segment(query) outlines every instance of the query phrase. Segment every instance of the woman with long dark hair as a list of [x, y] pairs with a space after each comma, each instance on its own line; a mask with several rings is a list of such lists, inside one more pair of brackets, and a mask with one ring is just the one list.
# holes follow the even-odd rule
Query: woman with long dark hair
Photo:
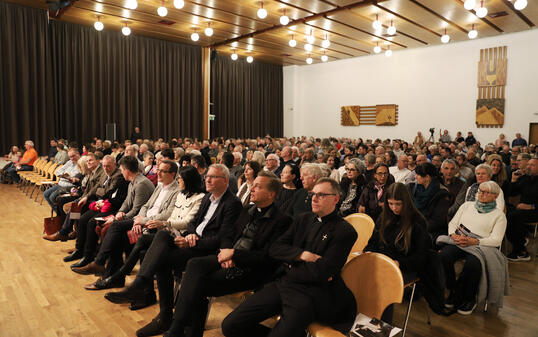
[[251, 187], [259, 172], [261, 171], [262, 167], [257, 161], [250, 161], [245, 164], [244, 172], [239, 179], [239, 181], [243, 181], [237, 193], [237, 197], [241, 200], [243, 206], [249, 205], [250, 201], [250, 193]]
[[351, 158], [346, 165], [346, 174], [342, 179], [340, 183], [341, 191], [342, 189], [341, 203], [339, 207], [339, 213], [342, 217], [356, 212], [359, 199], [366, 182], [364, 175], [365, 169], [365, 165], [358, 158]]
[[390, 185], [394, 183], [394, 179], [390, 173], [388, 166], [384, 163], [379, 163], [374, 166], [373, 172], [373, 179], [366, 186], [363, 190], [358, 202], [358, 212], [365, 213], [375, 220], [381, 213], [384, 202], [387, 189]]
[[438, 170], [433, 164], [427, 162], [417, 166], [415, 170], [417, 183], [409, 183], [409, 187], [415, 206], [426, 219], [428, 224], [427, 228], [434, 243], [438, 235], [447, 234], [448, 226], [447, 214], [450, 206], [450, 195], [448, 191], [441, 183]]

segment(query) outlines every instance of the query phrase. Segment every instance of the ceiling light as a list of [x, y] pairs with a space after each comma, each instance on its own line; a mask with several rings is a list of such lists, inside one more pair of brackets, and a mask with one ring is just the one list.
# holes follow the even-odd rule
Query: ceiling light
[[181, 9], [183, 8], [185, 3], [184, 4], [184, 0], [174, 0], [174, 4], [173, 2], [175, 8], [177, 9]]
[[324, 55], [321, 56], [322, 63], [323, 62], [327, 62], [328, 60], [328, 56], [324, 54]]
[[325, 48], [329, 48], [330, 44], [330, 42], [327, 35], [326, 35], [324, 40], [322, 40], [322, 47]]
[[94, 23], [94, 28], [98, 31], [102, 31], [104, 27], [104, 25], [100, 20], [100, 16], [97, 17], [97, 19], [99, 20]]
[[288, 24], [290, 20], [288, 16], [286, 15], [286, 11], [284, 8], [283, 13], [284, 14], [280, 17], [280, 21], [281, 25], [285, 25], [284, 26]]
[[231, 55], [231, 59], [235, 61], [236, 60], [238, 59], [238, 56], [235, 52], [235, 50]]
[[247, 48], [248, 51], [252, 51], [253, 49], [253, 45], [249, 44], [248, 43]]
[[122, 31], [123, 35], [128, 36], [131, 34], [131, 30], [127, 25], [127, 23], [125, 23], [125, 25], [122, 29]]
[[392, 50], [390, 49], [390, 45], [388, 45], [387, 48], [388, 48], [385, 52], [385, 56], [387, 57], [391, 57], [392, 55]]
[[441, 42], [444, 43], [448, 43], [450, 40], [450, 36], [448, 35], [447, 34], [446, 28], [444, 34], [444, 35], [441, 36]]
[[264, 19], [266, 18], [268, 14], [266, 9], [263, 8], [263, 0], [261, 3], [261, 8], [257, 10], [257, 15], [260, 19]]
[[137, 8], [138, 4], [136, 0], [127, 0], [125, 6], [127, 8], [133, 10]]
[[468, 35], [469, 39], [475, 39], [478, 35], [477, 29], [476, 31], [474, 28], [474, 23], [472, 26], [472, 30], [469, 31]]
[[390, 35], [394, 35], [396, 32], [396, 28], [393, 24], [393, 20], [391, 20], [391, 23], [387, 30], [387, 33]]
[[483, 0], [481, 1], [481, 5], [476, 11], [476, 15], [477, 17], [482, 18], [486, 17], [488, 11], [486, 7], [484, 7], [484, 2]]
[[160, 6], [157, 10], [158, 15], [162, 17], [165, 17], [167, 15], [168, 11], [166, 7], [164, 7], [164, 0], [162, 2], [162, 6]]
[[310, 35], [308, 35], [306, 39], [308, 43], [309, 44], [313, 44], [315, 42], [315, 38], [312, 32], [313, 31], [310, 31]]
[[252, 63], [253, 61], [253, 57], [252, 56], [248, 56], [246, 59], [246, 60], [248, 63]]
[[381, 47], [379, 47], [378, 42], [377, 44], [374, 48], [373, 50], [375, 54], [376, 53], [377, 54], [381, 52]]
[[304, 47], [305, 50], [309, 52], [311, 52], [313, 50], [313, 46], [310, 44], [305, 44]]
[[306, 60], [307, 65], [308, 64], [312, 64], [313, 63], [313, 59], [310, 57], [309, 56]]
[[210, 26], [210, 24], [212, 23], [208, 22], [208, 26], [205, 30], [204, 32], [206, 36], [212, 36], [214, 31], [213, 30]]
[[527, 0], [516, 0], [514, 4], [514, 8], [517, 10], [523, 10], [527, 5]]
[[199, 40], [199, 35], [196, 31], [192, 33], [191, 36], [191, 40], [195, 41], [195, 42]]
[[474, 0], [466, 0], [464, 3], [464, 8], [468, 10], [471, 10], [475, 8], [476, 6], [476, 1]]
[[376, 19], [377, 20], [373, 21], [372, 25], [375, 30], [379, 30], [382, 29], [382, 24], [380, 20], [379, 22], [378, 15], [377, 13], [376, 15]]
[[291, 40], [289, 42], [289, 46], [291, 47], [295, 47], [297, 44], [296, 40], [294, 38], [292, 34]]

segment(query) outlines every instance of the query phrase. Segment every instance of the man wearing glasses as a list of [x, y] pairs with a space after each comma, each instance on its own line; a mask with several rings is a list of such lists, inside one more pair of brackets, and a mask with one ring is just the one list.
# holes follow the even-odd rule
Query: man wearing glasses
[[200, 207], [194, 218], [187, 226], [187, 230], [180, 235], [174, 236], [171, 232], [162, 230], [157, 233], [145, 256], [136, 278], [132, 284], [123, 291], [107, 293], [104, 297], [114, 303], [128, 303], [145, 301], [147, 296], [153, 295], [153, 283], [154, 275], [157, 275], [160, 298], [159, 301], [161, 314], [156, 319], [155, 325], [164, 326], [169, 325], [170, 321], [166, 322], [166, 317], [172, 317], [174, 272], [180, 274], [185, 268], [187, 263], [191, 258], [205, 256], [217, 253], [220, 246], [220, 240], [227, 233], [234, 230], [233, 226], [242, 208], [241, 201], [228, 190], [229, 174], [228, 168], [221, 164], [215, 164], [210, 166], [205, 179], [207, 193], [202, 200]]
[[356, 305], [353, 296], [340, 277], [340, 271], [347, 259], [351, 248], [357, 237], [355, 230], [337, 214], [336, 206], [339, 200], [339, 184], [331, 178], [321, 178], [316, 183], [312, 191], [312, 212], [302, 214], [296, 217], [290, 228], [274, 243], [269, 251], [269, 256], [283, 263], [277, 272], [277, 280], [265, 285], [263, 289], [253, 294], [223, 320], [222, 327], [223, 334], [227, 337], [252, 336], [267, 336], [268, 329], [258, 323], [279, 313], [281, 317], [269, 335], [287, 337], [304, 336], [305, 329], [315, 320], [328, 324], [347, 334], [355, 318]]
[[[153, 192], [149, 199], [140, 209], [137, 215], [130, 219], [118, 220], [110, 220], [111, 225], [104, 238], [96, 258], [94, 261], [85, 267], [72, 270], [81, 274], [104, 274], [102, 278], [84, 288], [90, 290], [104, 289], [118, 286], [123, 286], [124, 279], [117, 284], [111, 284], [104, 281], [109, 276], [113, 275], [122, 265], [122, 258], [123, 248], [129, 244], [127, 233], [130, 229], [134, 235], [138, 236], [142, 234], [142, 229], [149, 220], [167, 220], [170, 216], [173, 210], [176, 198], [179, 191], [179, 185], [176, 179], [178, 168], [174, 161], [166, 160], [161, 162], [158, 171], [158, 181], [161, 182]], [[105, 273], [105, 265], [107, 260], [109, 260], [108, 267]]]

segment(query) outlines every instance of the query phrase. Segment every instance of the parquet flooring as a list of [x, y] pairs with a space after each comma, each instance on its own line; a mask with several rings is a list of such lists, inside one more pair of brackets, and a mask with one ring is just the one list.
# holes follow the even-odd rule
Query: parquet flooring
[[[83, 289], [84, 285], [95, 280], [95, 276], [84, 276], [73, 273], [62, 259], [74, 245], [74, 241], [62, 242], [49, 242], [41, 239], [42, 221], [51, 212], [45, 202], [42, 206], [27, 197], [13, 185], [0, 185], [0, 200], [4, 213], [0, 226], [0, 337], [69, 336], [134, 336], [136, 330], [151, 320], [157, 313], [157, 306], [131, 312], [126, 305], [113, 304], [103, 299], [104, 291], [89, 292]], [[426, 325], [425, 300], [414, 302], [407, 335], [411, 337], [417, 336], [503, 336], [538, 337], [538, 263], [535, 257], [529, 263], [510, 263], [512, 294], [505, 298], [505, 307], [499, 310], [491, 309], [485, 313], [478, 309], [470, 316], [455, 315], [448, 317], [442, 317], [432, 314], [432, 326]], [[221, 336], [220, 323], [225, 316], [238, 303], [236, 298], [221, 298], [214, 302], [204, 336], [215, 337]], [[394, 323], [401, 327], [407, 303], [396, 306]], [[533, 240], [529, 249], [535, 254], [538, 240]], [[132, 282], [133, 276], [129, 276], [127, 283]]]

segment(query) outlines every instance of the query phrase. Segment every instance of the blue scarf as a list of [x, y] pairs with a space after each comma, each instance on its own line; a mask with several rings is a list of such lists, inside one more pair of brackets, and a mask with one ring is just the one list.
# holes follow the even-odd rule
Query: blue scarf
[[432, 179], [432, 180], [426, 189], [422, 184], [415, 184], [415, 189], [413, 195], [413, 199], [418, 210], [424, 215], [426, 211], [426, 207], [431, 198], [440, 188], [440, 181], [437, 179]]
[[488, 213], [492, 211], [496, 208], [496, 200], [492, 201], [493, 202], [485, 203], [481, 202], [477, 199], [475, 203], [475, 207], [478, 212], [481, 213]]

